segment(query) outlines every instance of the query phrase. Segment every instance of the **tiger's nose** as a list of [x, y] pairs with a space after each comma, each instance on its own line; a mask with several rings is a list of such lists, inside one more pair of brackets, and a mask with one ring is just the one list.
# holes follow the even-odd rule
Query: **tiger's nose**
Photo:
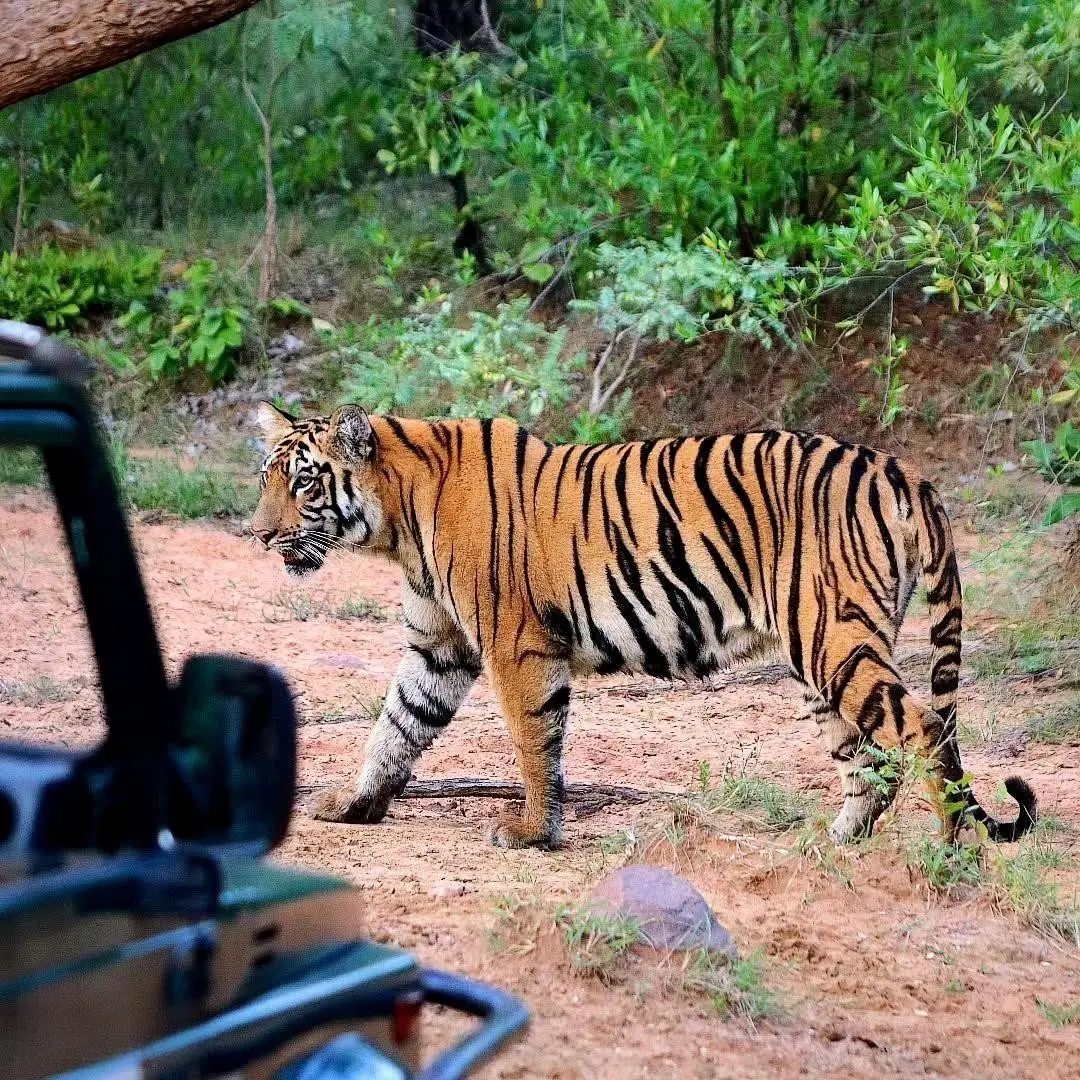
[[277, 529], [252, 529], [252, 535], [259, 541], [263, 543], [265, 547], [269, 548], [270, 543], [277, 534]]

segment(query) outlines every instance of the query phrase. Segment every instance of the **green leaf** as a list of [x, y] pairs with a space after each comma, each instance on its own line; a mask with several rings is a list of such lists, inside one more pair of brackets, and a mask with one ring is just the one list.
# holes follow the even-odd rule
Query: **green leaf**
[[1048, 525], [1057, 524], [1080, 512], [1080, 491], [1066, 492], [1057, 498], [1047, 510], [1044, 521]]
[[522, 266], [522, 272], [525, 277], [534, 282], [539, 284], [543, 284], [549, 281], [552, 277], [554, 273], [554, 269], [549, 263], [533, 263]]
[[528, 241], [523, 247], [519, 255], [519, 262], [523, 263], [535, 263], [548, 254], [552, 246], [549, 240], [543, 238], [539, 238]]

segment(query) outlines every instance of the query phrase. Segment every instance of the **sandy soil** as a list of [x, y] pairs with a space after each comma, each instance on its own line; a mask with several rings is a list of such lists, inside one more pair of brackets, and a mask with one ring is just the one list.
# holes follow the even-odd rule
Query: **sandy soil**
[[[663, 808], [613, 808], [567, 825], [567, 847], [558, 853], [496, 851], [484, 836], [495, 807], [482, 800], [398, 803], [378, 827], [339, 827], [313, 822], [303, 810], [318, 788], [349, 781], [360, 765], [363, 741], [401, 650], [395, 570], [357, 556], [342, 556], [314, 578], [290, 585], [274, 561], [221, 527], [136, 524], [137, 543], [170, 664], [195, 651], [230, 651], [269, 660], [288, 673], [301, 709], [301, 805], [278, 859], [343, 874], [365, 891], [372, 933], [410, 949], [425, 962], [469, 973], [522, 994], [536, 1011], [529, 1039], [485, 1069], [484, 1076], [509, 1078], [676, 1077], [1080, 1077], [1080, 1025], [1051, 1026], [1036, 1002], [1065, 1007], [1080, 1003], [1080, 954], [994, 906], [985, 889], [938, 897], [906, 865], [903, 843], [887, 836], [851, 853], [800, 856], [791, 839], [735, 819], [721, 835], [692, 834], [656, 844], [649, 855], [690, 877], [733, 933], [743, 954], [763, 950], [768, 984], [781, 996], [783, 1014], [757, 1024], [720, 1019], [708, 999], [669, 988], [644, 956], [614, 985], [574, 974], [552, 918], [558, 904], [579, 902], [606, 871], [626, 861], [611, 838], [626, 828], [642, 835], [664, 823]], [[796, 718], [802, 703], [792, 681], [761, 677], [709, 689], [616, 678], [577, 687], [568, 747], [568, 779], [625, 783], [655, 791], [689, 791], [706, 759], [716, 777], [727, 764], [819, 796], [827, 811], [839, 804], [838, 781], [812, 721]], [[0, 494], [0, 604], [7, 624], [0, 645], [0, 672], [5, 696], [0, 735], [85, 745], [100, 733], [93, 667], [74, 586], [48, 500], [42, 493]], [[996, 737], [964, 754], [984, 799], [1012, 771], [1031, 779], [1043, 809], [1072, 827], [1058, 843], [1076, 850], [1080, 826], [1079, 750], [1026, 743], [1019, 733], [1023, 713], [1038, 699], [1031, 683], [989, 689], [967, 677], [961, 703], [964, 719], [995, 724]], [[487, 685], [481, 681], [458, 719], [421, 763], [417, 775], [516, 778], [509, 742]], [[345, 597], [385, 604], [388, 619], [340, 617]], [[899, 817], [904, 829], [932, 829], [930, 816], [913, 796]], [[925, 623], [913, 618], [904, 647], [925, 650]], [[496, 904], [539, 915], [500, 921]], [[436, 1015], [433, 1032], [448, 1038], [450, 1022]]]

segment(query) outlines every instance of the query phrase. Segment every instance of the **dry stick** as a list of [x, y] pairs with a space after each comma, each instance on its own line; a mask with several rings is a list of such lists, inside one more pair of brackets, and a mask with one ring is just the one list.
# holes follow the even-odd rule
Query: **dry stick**
[[[255, 250], [245, 263], [245, 269], [257, 251], [261, 253], [258, 297], [259, 301], [265, 303], [276, 290], [278, 245], [277, 234], [277, 206], [273, 164], [272, 128], [267, 114], [259, 104], [248, 79], [247, 69], [246, 20], [241, 27], [241, 78], [242, 88], [262, 128], [265, 190], [265, 223], [263, 236]], [[267, 110], [272, 109], [274, 93], [280, 72], [272, 72], [267, 98]]]
[[[471, 797], [523, 801], [526, 795], [522, 783], [470, 777], [410, 781], [398, 799], [430, 799]], [[563, 803], [574, 807], [579, 818], [591, 815], [614, 803], [637, 805], [652, 801], [661, 801], [678, 797], [678, 793], [660, 791], [652, 792], [626, 786], [583, 783], [566, 784]], [[306, 794], [322, 789], [326, 785], [298, 785], [297, 793]]]
[[569, 268], [572, 259], [576, 251], [577, 243], [573, 242], [569, 247], [561, 267], [531, 303], [526, 314], [530, 316], [535, 312], [564, 276]]
[[11, 253], [18, 256], [21, 244], [25, 207], [26, 179], [25, 128], [25, 107], [20, 107], [20, 137], [18, 167], [19, 181]]

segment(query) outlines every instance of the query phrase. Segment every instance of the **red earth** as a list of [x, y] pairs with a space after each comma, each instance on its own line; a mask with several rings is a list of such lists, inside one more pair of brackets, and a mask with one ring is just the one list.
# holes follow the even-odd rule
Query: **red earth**
[[[527, 1039], [484, 1069], [482, 1076], [510, 1078], [675, 1077], [1080, 1077], [1080, 949], [1033, 927], [991, 886], [935, 893], [907, 858], [911, 837], [932, 831], [933, 821], [915, 790], [869, 844], [838, 852], [812, 827], [786, 832], [764, 828], [752, 812], [689, 826], [662, 803], [608, 809], [567, 823], [565, 848], [555, 853], [497, 850], [486, 839], [494, 802], [474, 798], [397, 802], [381, 826], [336, 826], [314, 822], [306, 810], [325, 786], [349, 783], [360, 766], [364, 741], [402, 648], [397, 571], [367, 557], [340, 555], [315, 577], [290, 584], [276, 559], [253, 549], [233, 528], [136, 522], [135, 538], [171, 668], [192, 652], [229, 651], [271, 661], [284, 671], [299, 696], [301, 795], [289, 837], [274, 858], [343, 875], [365, 892], [370, 933], [413, 951], [423, 962], [477, 976], [526, 998], [536, 1017]], [[714, 782], [723, 772], [753, 775], [820, 799], [823, 815], [839, 807], [839, 780], [793, 682], [771, 669], [763, 674], [722, 678], [711, 688], [609, 677], [579, 684], [573, 697], [567, 779], [625, 784], [656, 792], [692, 792], [707, 760]], [[101, 722], [85, 625], [54, 514], [45, 493], [0, 493], [0, 598], [7, 626], [0, 647], [3, 736], [82, 747], [101, 735]], [[555, 915], [562, 904], [580, 904], [608, 869], [646, 858], [682, 872], [702, 892], [746, 956], [761, 951], [765, 983], [780, 999], [777, 1015], [754, 1022], [723, 1017], [709, 998], [679, 982], [679, 958], [639, 954], [602, 979], [576, 972]], [[963, 681], [961, 716], [970, 731], [963, 753], [983, 800], [1013, 771], [1028, 778], [1061, 828], [1036, 842], [1065, 858], [1076, 855], [1080, 833], [1080, 753], [1075, 745], [1048, 745], [1027, 739], [1023, 717], [1062, 696], [1051, 681], [976, 679], [969, 670]], [[417, 778], [464, 776], [516, 779], [511, 746], [488, 685], [482, 679], [458, 718], [418, 766]], [[901, 650], [926, 652], [926, 620], [914, 609]], [[1055, 869], [1062, 901], [1076, 902], [1076, 874]], [[453, 1036], [451, 1020], [436, 1013], [429, 1024], [433, 1042]], [[961, 530], [967, 582], [974, 580], [969, 555], [983, 540]], [[383, 618], [355, 614], [360, 598], [384, 606]], [[915, 661], [912, 681], [925, 688], [925, 664]], [[976, 655], [980, 626], [975, 626], [967, 656]]]

